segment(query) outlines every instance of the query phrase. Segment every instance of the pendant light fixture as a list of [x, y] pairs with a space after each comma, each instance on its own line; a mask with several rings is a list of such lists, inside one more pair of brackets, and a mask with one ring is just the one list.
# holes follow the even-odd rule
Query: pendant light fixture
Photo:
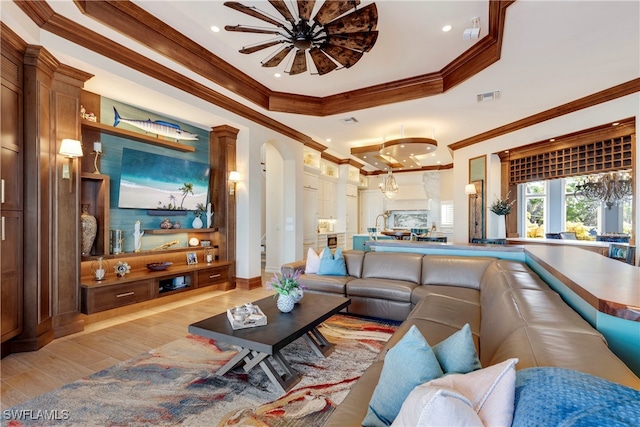
[[383, 178], [383, 183], [380, 183], [380, 189], [383, 194], [386, 198], [391, 199], [395, 198], [399, 190], [396, 180], [392, 173], [391, 169], [389, 169], [387, 176]]

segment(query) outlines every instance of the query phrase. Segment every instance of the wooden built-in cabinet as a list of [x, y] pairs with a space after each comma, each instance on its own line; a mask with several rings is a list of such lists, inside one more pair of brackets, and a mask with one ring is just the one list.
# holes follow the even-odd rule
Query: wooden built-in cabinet
[[[0, 123], [1, 140], [0, 145], [0, 293], [0, 334], [2, 343], [20, 334], [23, 329], [23, 264], [22, 260], [23, 242], [23, 153], [22, 122], [23, 95], [22, 84], [23, 77], [22, 66], [22, 58], [17, 47], [18, 40], [12, 36], [12, 32], [5, 30], [4, 25], [2, 29], [1, 84], [1, 101], [2, 119]], [[3, 347], [2, 355], [6, 354]]]
[[96, 237], [91, 251], [91, 255], [99, 256], [109, 254], [110, 249], [109, 234], [109, 213], [110, 183], [109, 176], [100, 174], [90, 173], [83, 172], [81, 176], [81, 205], [87, 205], [89, 214], [93, 215], [96, 219], [98, 225]]
[[[82, 290], [82, 313], [91, 314], [163, 297], [196, 289], [206, 288], [224, 290], [228, 290], [233, 288], [231, 273], [231, 262], [217, 262], [206, 264], [186, 265], [183, 260], [181, 266], [176, 263], [164, 271], [135, 270], [121, 278], [117, 277], [113, 271], [109, 271], [105, 280], [99, 281], [94, 280], [91, 276], [83, 277], [81, 286]], [[173, 287], [174, 280], [178, 280], [183, 286], [177, 288]], [[115, 266], [116, 260], [111, 260]], [[166, 260], [166, 255], [161, 257]]]

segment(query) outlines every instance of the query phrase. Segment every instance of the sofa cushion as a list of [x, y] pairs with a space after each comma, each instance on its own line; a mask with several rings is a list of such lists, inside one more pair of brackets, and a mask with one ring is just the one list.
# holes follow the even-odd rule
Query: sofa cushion
[[343, 252], [343, 257], [344, 255], [348, 275], [354, 278], [361, 278], [362, 274], [362, 268], [364, 260], [364, 256], [365, 252], [358, 250], [348, 250]]
[[[452, 374], [430, 381], [415, 388], [404, 402], [400, 412], [393, 425], [402, 426], [414, 426], [421, 425], [421, 419], [428, 418], [424, 411], [432, 408], [419, 404], [432, 395], [434, 390], [445, 390], [455, 395], [465, 397], [481, 421], [481, 425], [510, 427], [513, 416], [516, 375], [514, 366], [518, 359], [511, 359], [500, 364], [465, 374]], [[443, 411], [438, 418], [430, 421], [434, 424], [424, 424], [443, 426], [447, 425], [460, 426], [458, 422], [451, 424], [441, 417], [448, 415]], [[468, 420], [474, 422], [473, 418], [466, 417], [462, 421]], [[457, 406], [451, 410], [459, 409], [460, 405]]]
[[320, 264], [318, 270], [318, 275], [330, 275], [343, 276], [347, 275], [346, 266], [342, 251], [340, 248], [337, 248], [334, 254], [331, 253], [330, 249], [326, 248], [322, 253], [320, 257]]
[[345, 286], [348, 281], [352, 280], [352, 277], [348, 276], [320, 275], [314, 274], [302, 274], [299, 279], [299, 284], [311, 292], [332, 293], [338, 294], [341, 296], [345, 296]]
[[378, 279], [353, 279], [347, 283], [346, 291], [348, 296], [357, 296], [407, 302], [411, 302], [411, 293], [417, 285], [416, 283], [398, 280]]
[[[481, 357], [481, 361], [484, 365], [498, 363], [511, 357], [518, 357], [520, 361], [516, 369], [522, 369], [543, 366], [552, 366], [572, 369], [593, 375], [631, 387], [640, 389], [640, 383], [633, 373], [607, 346], [603, 338], [594, 330], [593, 334], [570, 331], [564, 331], [546, 327], [526, 326], [516, 330], [501, 343], [490, 360]], [[481, 349], [484, 349], [484, 336]]]
[[481, 280], [486, 269], [496, 259], [487, 257], [442, 256], [438, 255], [425, 255], [422, 260], [422, 274], [421, 285], [443, 285], [456, 286], [479, 289]]
[[417, 304], [428, 295], [432, 294], [435, 295], [440, 295], [469, 302], [478, 305], [480, 304], [480, 292], [475, 289], [463, 287], [443, 285], [421, 285], [414, 289], [411, 296], [411, 301], [413, 304]]
[[413, 389], [418, 385], [443, 375], [444, 373], [441, 368], [432, 349], [417, 328], [411, 327], [397, 344], [387, 354], [378, 383], [371, 398], [366, 416], [362, 422], [362, 426], [389, 426], [396, 417], [405, 399]]
[[405, 320], [413, 308], [411, 303], [407, 301], [397, 301], [386, 299], [364, 297], [349, 295], [351, 302], [348, 308], [348, 312], [355, 315], [374, 317], [397, 321], [401, 321]]
[[364, 257], [362, 276], [363, 279], [367, 278], [386, 279], [411, 282], [416, 284], [420, 283], [422, 254], [406, 253], [374, 252], [367, 252]]

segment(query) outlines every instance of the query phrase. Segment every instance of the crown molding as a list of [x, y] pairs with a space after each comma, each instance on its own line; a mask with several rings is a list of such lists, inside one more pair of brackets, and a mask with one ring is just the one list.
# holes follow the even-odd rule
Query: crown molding
[[488, 66], [499, 60], [507, 8], [514, 0], [489, 0], [489, 34], [441, 70], [413, 77], [385, 83], [326, 97], [316, 97], [272, 91], [266, 87], [221, 59], [212, 53], [134, 4], [127, 1], [105, 1], [73, 0], [82, 13], [184, 66], [215, 83], [270, 111], [317, 116], [326, 116], [426, 97], [440, 94], [478, 73]]
[[608, 102], [640, 91], [640, 77], [632, 80], [561, 105], [541, 112], [505, 125], [448, 145], [449, 149], [454, 151], [463, 148], [522, 129], [568, 114], [606, 102]]

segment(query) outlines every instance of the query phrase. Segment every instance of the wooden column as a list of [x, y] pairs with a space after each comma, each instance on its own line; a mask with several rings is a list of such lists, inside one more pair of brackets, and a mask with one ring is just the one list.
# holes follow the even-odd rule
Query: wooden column
[[80, 172], [78, 159], [72, 161], [72, 185], [69, 191], [69, 181], [61, 179], [62, 165], [69, 160], [58, 154], [62, 138], [81, 139], [79, 112], [81, 89], [84, 83], [91, 75], [61, 64], [45, 49], [40, 46], [27, 46], [24, 58], [24, 224], [24, 301], [23, 332], [11, 341], [10, 352], [35, 351], [54, 339], [83, 329], [83, 322], [80, 318], [80, 248], [79, 193]]
[[236, 202], [235, 195], [230, 195], [229, 173], [236, 169], [236, 141], [239, 130], [227, 125], [213, 127], [210, 136], [210, 163], [211, 167], [210, 182], [211, 199], [214, 211], [213, 224], [219, 231], [218, 243], [220, 260], [233, 261], [231, 274], [235, 286], [236, 220]]
[[[59, 63], [47, 50], [37, 46], [28, 46], [24, 57], [24, 244], [24, 310], [23, 333], [12, 341], [11, 351], [32, 351], [40, 348], [53, 340], [52, 291], [54, 268], [52, 256], [55, 247], [52, 237], [54, 230], [52, 219], [52, 210], [55, 203], [56, 145], [54, 135], [53, 118], [51, 114], [53, 110], [53, 74]], [[68, 253], [67, 258], [76, 257], [75, 253]]]
[[[72, 170], [72, 191], [69, 193], [69, 181], [62, 179], [59, 172], [55, 174], [56, 188], [57, 195], [53, 210], [57, 232], [54, 238], [55, 244], [53, 259], [56, 271], [52, 285], [53, 292], [52, 305], [54, 336], [56, 338], [84, 330], [84, 320], [81, 320], [80, 305], [80, 270], [81, 234], [79, 218], [80, 214], [80, 189], [81, 159], [74, 159]], [[66, 138], [81, 140], [80, 105], [81, 92], [84, 84], [92, 75], [61, 64], [54, 73], [53, 88], [53, 99], [56, 151], [57, 155], [62, 140]], [[92, 141], [83, 141], [84, 156], [91, 157]], [[68, 162], [66, 158], [58, 155], [58, 162]]]
[[501, 161], [501, 196], [499, 197], [506, 199], [509, 194], [509, 200], [515, 200], [512, 206], [511, 213], [505, 216], [506, 230], [506, 237], [520, 237], [517, 231], [518, 226], [517, 221], [518, 204], [521, 202], [518, 197], [517, 185], [510, 185], [510, 164], [509, 162], [510, 158], [508, 152], [497, 153]]

